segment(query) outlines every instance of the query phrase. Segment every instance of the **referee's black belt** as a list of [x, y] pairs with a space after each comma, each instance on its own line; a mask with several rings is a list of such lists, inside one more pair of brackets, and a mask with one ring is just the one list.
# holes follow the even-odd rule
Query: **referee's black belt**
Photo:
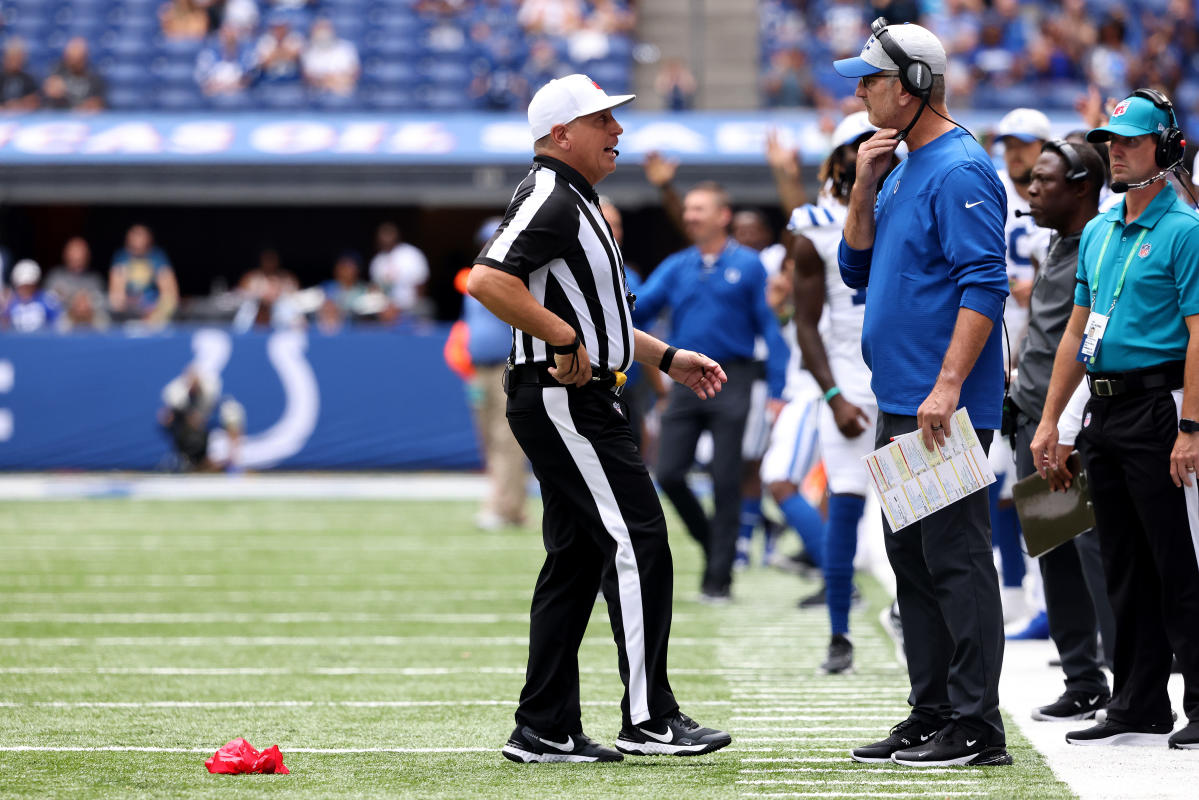
[[[506, 386], [525, 385], [538, 385], [544, 387], [562, 387], [571, 385], [562, 383], [549, 374], [548, 370], [552, 364], [542, 362], [530, 364], [509, 365], [506, 375]], [[589, 386], [608, 390], [618, 396], [623, 393], [624, 383], [618, 385], [616, 373], [606, 369], [592, 366], [592, 375]]]
[[1095, 372], [1087, 375], [1092, 397], [1104, 398], [1118, 396], [1132, 396], [1157, 391], [1170, 391], [1183, 388], [1185, 367], [1185, 361], [1174, 361], [1139, 370], [1124, 372]]

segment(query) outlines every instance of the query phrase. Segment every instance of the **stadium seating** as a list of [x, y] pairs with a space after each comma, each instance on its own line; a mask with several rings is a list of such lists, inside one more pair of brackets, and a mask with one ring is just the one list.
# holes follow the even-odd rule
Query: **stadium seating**
[[[519, 72], [529, 51], [528, 41], [515, 19], [520, 0], [468, 3], [458, 18], [443, 19], [433, 12], [421, 12], [415, 0], [316, 0], [311, 10], [288, 14], [294, 28], [305, 35], [315, 16], [329, 17], [339, 36], [355, 43], [363, 68], [359, 91], [346, 97], [316, 96], [300, 86], [256, 86], [244, 97], [205, 97], [195, 82], [196, 58], [208, 41], [164, 38], [158, 14], [165, 0], [0, 0], [5, 36], [18, 36], [27, 43], [28, 69], [40, 82], [58, 63], [65, 43], [76, 36], [87, 40], [93, 66], [107, 81], [111, 108], [125, 110], [228, 110], [237, 108], [351, 110], [467, 110], [474, 106], [468, 89], [474, 76], [501, 67]], [[605, 86], [629, 87], [632, 75], [632, 40], [625, 35], [612, 35], [608, 56], [601, 62], [565, 65], [571, 68], [597, 68], [605, 77]], [[252, 46], [272, 14], [267, 0], [257, 0], [261, 19], [247, 46]], [[481, 22], [491, 26], [493, 41], [473, 41], [472, 26]]]

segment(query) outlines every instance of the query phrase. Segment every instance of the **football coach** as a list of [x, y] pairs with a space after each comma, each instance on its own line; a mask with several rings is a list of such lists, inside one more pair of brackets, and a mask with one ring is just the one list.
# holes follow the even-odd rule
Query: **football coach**
[[[856, 95], [864, 101], [871, 124], [881, 129], [860, 146], [839, 258], [842, 279], [851, 289], [867, 288], [862, 347], [880, 412], [876, 430], [876, 447], [902, 434], [920, 429], [927, 448], [944, 441], [956, 409], [966, 406], [985, 452], [1000, 424], [1004, 375], [998, 322], [1007, 293], [1005, 245], [1006, 194], [989, 156], [970, 133], [949, 118], [945, 102], [946, 51], [932, 32], [913, 24], [890, 26], [880, 17], [859, 57], [834, 62], [840, 75], [859, 79]], [[912, 713], [884, 740], [852, 751], [854, 759], [870, 763], [889, 761], [914, 767], [1011, 764], [997, 700], [1004, 639], [998, 579], [992, 555], [987, 492], [976, 492], [897, 532], [884, 523], [886, 548], [895, 575], [911, 689]], [[910, 155], [880, 183], [901, 140], [907, 141]]]
[[[502, 223], [476, 260], [467, 290], [513, 329], [513, 344], [506, 376], [508, 420], [542, 487], [545, 559], [532, 599], [528, 666], [513, 733], [501, 753], [516, 762], [577, 762], [620, 761], [623, 755], [696, 755], [717, 750], [732, 741], [726, 732], [701, 727], [680, 711], [666, 676], [674, 572], [662, 507], [633, 437], [621, 392], [625, 372], [635, 360], [664, 372], [702, 398], [713, 398], [727, 378], [720, 365], [702, 354], [672, 347], [633, 327], [622, 253], [602, 215], [594, 185], [614, 171], [621, 128], [612, 110], [634, 99], [633, 95], [610, 96], [586, 76], [577, 74], [550, 81], [533, 96], [528, 111], [535, 156], [531, 171], [516, 189]], [[617, 648], [619, 672], [623, 682], [622, 725], [614, 751], [582, 733], [577, 653], [600, 589], [604, 595]]]

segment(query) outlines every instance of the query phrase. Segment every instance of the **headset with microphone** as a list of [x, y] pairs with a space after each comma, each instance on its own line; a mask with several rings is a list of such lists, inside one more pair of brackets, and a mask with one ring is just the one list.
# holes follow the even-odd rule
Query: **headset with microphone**
[[[1083, 162], [1073, 144], [1059, 138], [1047, 141], [1042, 145], [1042, 152], [1055, 152], [1065, 161], [1067, 167], [1064, 177], [1066, 181], [1071, 183], [1087, 179], [1090, 175], [1090, 171]], [[1032, 216], [1032, 212], [1016, 209], [1013, 214], [1018, 218]]]
[[1176, 113], [1170, 100], [1158, 90], [1142, 88], [1134, 91], [1131, 97], [1138, 97], [1150, 101], [1153, 105], [1169, 114], [1171, 122], [1170, 127], [1158, 135], [1158, 143], [1155, 153], [1155, 163], [1161, 170], [1149, 179], [1134, 183], [1114, 180], [1111, 184], [1111, 190], [1116, 193], [1123, 193], [1130, 190], [1144, 188], [1161, 179], [1170, 172], [1181, 168], [1185, 154], [1186, 142], [1183, 133], [1179, 127]]
[[921, 99], [918, 111], [906, 127], [895, 136], [897, 141], [903, 141], [917, 122], [930, 101], [933, 82], [933, 73], [928, 64], [921, 60], [911, 58], [903, 48], [894, 39], [887, 30], [889, 24], [885, 17], [878, 17], [871, 25], [872, 33], [887, 55], [898, 67], [898, 75], [901, 85], [910, 94]]
[[940, 113], [936, 108], [929, 105], [935, 76], [927, 62], [912, 58], [890, 34], [888, 30], [889, 24], [885, 17], [878, 17], [871, 25], [871, 32], [886, 54], [898, 66], [898, 77], [903, 89], [913, 96], [920, 98], [920, 106], [908, 125], [895, 136], [897, 142], [904, 141], [927, 107], [935, 114], [973, 136], [972, 132], [964, 126]]

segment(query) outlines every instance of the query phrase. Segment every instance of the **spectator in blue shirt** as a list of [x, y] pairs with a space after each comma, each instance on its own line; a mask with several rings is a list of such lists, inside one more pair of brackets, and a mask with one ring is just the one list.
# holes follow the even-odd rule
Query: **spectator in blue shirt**
[[42, 274], [37, 263], [26, 258], [14, 265], [12, 273], [13, 293], [0, 315], [0, 326], [22, 333], [51, 329], [56, 321], [61, 311], [61, 307], [55, 297], [37, 288]]
[[[685, 396], [693, 393], [680, 383], [673, 386], [661, 426], [658, 478], [662, 488], [705, 553], [707, 562], [701, 588], [701, 601], [716, 603], [729, 602], [741, 502], [742, 441], [757, 367], [754, 360], [755, 337], [761, 336], [768, 345], [767, 377], [771, 398], [781, 401], [789, 352], [766, 300], [766, 272], [756, 251], [737, 244], [727, 234], [732, 215], [727, 193], [717, 184], [709, 182], [697, 186], [685, 196], [683, 215], [685, 229], [694, 245], [665, 259], [645, 282], [635, 304], [634, 323], [643, 327], [668, 307], [672, 315], [673, 338], [683, 347], [706, 353], [721, 363], [730, 377], [725, 389], [716, 399], [700, 404]], [[715, 508], [710, 521], [688, 486], [685, 478], [693, 463], [697, 441], [704, 430], [710, 431], [715, 445], [711, 465]]]
[[[986, 151], [950, 118], [945, 103], [946, 53], [936, 36], [918, 25], [888, 25], [881, 18], [874, 25], [890, 46], [871, 35], [859, 57], [836, 62], [839, 73], [859, 80], [856, 95], [864, 101], [871, 123], [881, 129], [860, 146], [839, 258], [842, 279], [851, 289], [867, 288], [862, 348], [880, 410], [875, 442], [879, 448], [895, 437], [918, 429], [928, 450], [944, 444], [956, 409], [966, 406], [985, 452], [1000, 421], [1004, 379], [998, 322], [1007, 292], [1004, 227], [1007, 207], [1005, 191]], [[885, 740], [853, 750], [856, 761], [887, 761], [912, 766], [1011, 764], [998, 704], [998, 687], [1004, 640], [999, 584], [993, 557], [987, 492], [977, 491], [895, 532], [884, 522], [887, 553], [895, 573], [911, 686], [912, 713]], [[910, 154], [878, 187], [901, 140], [906, 141]]]
[[114, 255], [109, 275], [109, 305], [114, 314], [154, 323], [163, 323], [170, 319], [178, 305], [179, 291], [175, 274], [167, 256], [162, 249], [154, 245], [152, 233], [145, 225], [138, 224], [131, 227], [126, 235], [126, 245]]
[[228, 24], [221, 27], [214, 40], [198, 54], [196, 68], [196, 80], [206, 96], [244, 96], [247, 89], [253, 81], [255, 62], [253, 53], [242, 40], [236, 28]]

